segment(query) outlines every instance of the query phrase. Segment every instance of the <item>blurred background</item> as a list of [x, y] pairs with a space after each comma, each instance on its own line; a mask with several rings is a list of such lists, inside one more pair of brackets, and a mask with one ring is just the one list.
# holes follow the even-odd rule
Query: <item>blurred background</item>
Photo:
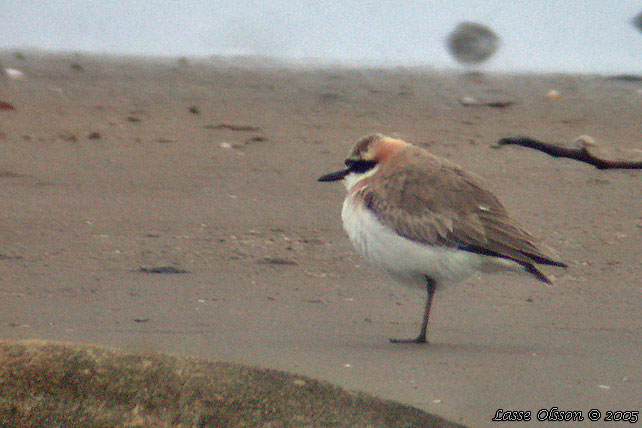
[[117, 54], [137, 54], [173, 56], [245, 55], [274, 57], [290, 61], [353, 65], [454, 67], [457, 61], [447, 52], [446, 39], [459, 22], [472, 21], [484, 24], [499, 37], [498, 51], [483, 66], [484, 70], [505, 71], [549, 71], [599, 73], [637, 73], [642, 66], [642, 34], [633, 23], [642, 8], [642, 2], [630, 0], [608, 2], [601, 0], [558, 1], [552, 0], [517, 0], [510, 2], [486, 0], [371, 2], [353, 0], [311, 1], [276, 0], [269, 2], [248, 1], [214, 2], [208, 0], [168, 1], [2, 0], [0, 4], [0, 49], [30, 49]]

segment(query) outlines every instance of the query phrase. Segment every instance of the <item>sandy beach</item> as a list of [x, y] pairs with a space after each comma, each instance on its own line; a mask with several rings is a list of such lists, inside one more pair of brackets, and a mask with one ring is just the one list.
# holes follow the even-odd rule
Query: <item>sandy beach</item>
[[[638, 170], [598, 170], [585, 164], [519, 147], [493, 147], [499, 138], [520, 135], [569, 144], [582, 133], [613, 149], [642, 149], [642, 83], [589, 75], [468, 74], [456, 70], [295, 67], [273, 62], [216, 58], [205, 60], [27, 54], [23, 59], [8, 52], [0, 56], [0, 66], [23, 71], [23, 80], [0, 75], [0, 99], [16, 109], [0, 109], [0, 339], [38, 339], [97, 344], [130, 351], [159, 352], [247, 364], [297, 373], [407, 404], [472, 427], [496, 427], [492, 419], [498, 409], [537, 412], [541, 409], [599, 411], [638, 410], [641, 384], [642, 319], [642, 172]], [[557, 284], [553, 288], [517, 275], [481, 275], [435, 296], [427, 346], [389, 344], [388, 337], [411, 337], [417, 334], [425, 296], [421, 291], [402, 287], [355, 254], [339, 222], [344, 187], [315, 182], [318, 176], [339, 169], [354, 140], [375, 131], [417, 143], [484, 178], [514, 218], [569, 265], [568, 270], [542, 268]], [[461, 105], [465, 97], [487, 102], [510, 102], [502, 107]], [[534, 422], [522, 426], [555, 427], [559, 422]], [[600, 426], [586, 419], [580, 426]], [[560, 97], [546, 97], [554, 89]]]

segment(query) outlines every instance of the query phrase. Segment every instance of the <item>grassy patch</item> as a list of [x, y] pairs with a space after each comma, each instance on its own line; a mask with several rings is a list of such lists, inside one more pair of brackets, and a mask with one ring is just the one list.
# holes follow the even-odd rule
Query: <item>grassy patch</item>
[[35, 341], [13, 343], [0, 341], [0, 428], [54, 427], [77, 428], [137, 427], [253, 427], [437, 427], [444, 428], [460, 426], [413, 408], [358, 393], [350, 393], [329, 384], [301, 376], [225, 363], [218, 363], [155, 354], [147, 355], [128, 354], [102, 348]]

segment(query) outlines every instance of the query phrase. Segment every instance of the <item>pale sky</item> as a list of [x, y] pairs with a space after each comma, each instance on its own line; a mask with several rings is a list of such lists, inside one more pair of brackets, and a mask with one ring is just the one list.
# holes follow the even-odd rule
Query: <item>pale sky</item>
[[269, 2], [250, 1], [174, 0], [155, 1], [27, 0], [0, 0], [0, 49], [31, 48], [62, 51], [180, 56], [228, 54], [264, 55], [297, 60], [311, 58], [334, 62], [449, 67], [457, 66], [445, 49], [444, 39], [457, 23], [468, 19], [487, 25], [503, 38], [501, 48], [484, 68], [503, 71], [555, 71], [642, 73], [642, 34], [631, 25], [631, 19], [642, 10], [642, 2], [630, 0], [607, 1], [603, 0], [522, 0], [382, 1], [378, 2], [353, 0], [307, 1], [274, 0]]

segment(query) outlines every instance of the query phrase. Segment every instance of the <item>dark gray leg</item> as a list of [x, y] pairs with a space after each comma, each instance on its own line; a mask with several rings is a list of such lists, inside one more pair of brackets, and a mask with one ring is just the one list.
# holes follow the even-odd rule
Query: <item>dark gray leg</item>
[[426, 283], [427, 297], [422, 323], [421, 329], [419, 334], [416, 338], [412, 339], [390, 339], [390, 343], [427, 343], [426, 338], [428, 324], [430, 311], [431, 306], [435, 289], [435, 282], [432, 278], [426, 277]]

